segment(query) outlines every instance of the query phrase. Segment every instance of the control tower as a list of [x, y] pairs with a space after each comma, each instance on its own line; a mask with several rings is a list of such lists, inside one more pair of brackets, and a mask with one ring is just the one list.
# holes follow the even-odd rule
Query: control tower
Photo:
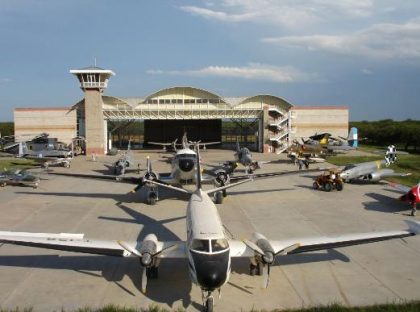
[[103, 105], [102, 94], [107, 87], [110, 76], [115, 75], [113, 71], [100, 68], [95, 66], [95, 67], [84, 68], [82, 69], [70, 70], [70, 74], [76, 75], [80, 83], [80, 87], [83, 91], [85, 96], [84, 101], [85, 136], [86, 140], [86, 155], [91, 155], [93, 154], [102, 155], [106, 153], [107, 122], [104, 120], [103, 111]]

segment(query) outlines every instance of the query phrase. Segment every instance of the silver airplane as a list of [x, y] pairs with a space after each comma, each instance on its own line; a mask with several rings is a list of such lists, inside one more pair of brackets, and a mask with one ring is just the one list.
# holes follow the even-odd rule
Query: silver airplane
[[233, 258], [245, 257], [250, 259], [250, 275], [258, 274], [263, 276], [263, 287], [267, 287], [269, 282], [270, 268], [276, 258], [292, 254], [350, 246], [412, 236], [420, 233], [420, 222], [408, 221], [409, 229], [404, 230], [349, 234], [334, 236], [315, 236], [304, 238], [292, 238], [280, 240], [270, 240], [260, 233], [256, 233], [248, 240], [233, 240], [227, 236], [217, 208], [210, 197], [211, 193], [236, 186], [249, 181], [249, 179], [207, 191], [202, 189], [200, 164], [197, 157], [197, 186], [195, 191], [190, 192], [183, 189], [165, 185], [155, 181], [149, 182], [190, 194], [190, 198], [186, 210], [186, 241], [160, 241], [155, 233], [148, 234], [143, 241], [101, 240], [84, 238], [84, 234], [15, 232], [7, 231], [0, 232], [0, 243], [85, 253], [126, 257], [132, 256], [139, 258], [143, 270], [141, 280], [142, 292], [146, 292], [148, 278], [157, 278], [160, 259], [188, 259], [190, 278], [202, 291], [203, 305], [203, 311], [212, 312], [214, 307], [214, 301], [213, 292], [219, 291], [229, 280]]
[[133, 156], [131, 150], [131, 141], [129, 141], [127, 149], [123, 155], [118, 160], [114, 162], [113, 166], [113, 170], [115, 175], [124, 175], [126, 171], [126, 168], [134, 166], [133, 165]]
[[148, 144], [162, 146], [164, 152], [165, 151], [166, 151], [169, 146], [171, 147], [173, 152], [177, 152], [178, 151], [178, 147], [181, 147], [181, 149], [191, 149], [192, 146], [196, 147], [201, 148], [205, 151], [208, 145], [214, 145], [222, 143], [220, 142], [209, 142], [193, 141], [189, 141], [187, 138], [187, 134], [188, 133], [184, 132], [181, 143], [177, 143], [178, 139], [178, 138], [171, 142], [153, 142], [151, 141], [147, 142]]
[[399, 176], [404, 176], [411, 175], [408, 173], [397, 173], [390, 169], [380, 169], [386, 167], [393, 163], [397, 160], [397, 154], [395, 146], [391, 145], [387, 149], [384, 160], [375, 161], [367, 162], [356, 164], [352, 164], [346, 165], [340, 175], [345, 182], [349, 182], [357, 180], [363, 180], [367, 181], [376, 182], [386, 177]]
[[255, 170], [260, 168], [262, 163], [263, 162], [253, 161], [252, 157], [252, 153], [250, 151], [247, 147], [240, 147], [240, 145], [238, 141], [236, 143], [236, 149], [234, 155], [235, 160], [233, 161], [228, 161], [224, 163], [223, 164], [223, 168], [228, 174], [232, 174], [239, 164], [240, 164], [245, 167], [245, 173], [248, 174], [252, 174]]
[[0, 172], [0, 187], [3, 187], [7, 185], [22, 186], [29, 186], [34, 188], [35, 189], [39, 186], [40, 182], [40, 178], [28, 172], [27, 170], [23, 169], [10, 169], [6, 170], [6, 169]]

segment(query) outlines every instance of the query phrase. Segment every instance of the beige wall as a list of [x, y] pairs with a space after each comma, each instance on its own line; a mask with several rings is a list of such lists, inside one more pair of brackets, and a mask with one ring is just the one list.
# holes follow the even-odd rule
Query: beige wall
[[330, 133], [334, 136], [340, 136], [347, 137], [348, 133], [349, 113], [348, 107], [336, 107], [332, 106], [314, 107], [303, 107], [295, 106], [291, 108], [292, 122], [292, 131], [291, 138], [309, 137], [317, 133], [321, 133], [326, 132]]
[[[77, 119], [75, 110], [69, 112], [69, 108], [16, 108], [14, 111], [15, 135], [17, 136], [17, 140], [27, 140], [32, 138], [25, 135], [31, 134], [36, 135], [42, 133], [48, 133], [51, 138], [58, 138], [58, 140], [68, 144], [72, 141], [70, 140], [77, 135]], [[18, 137], [23, 135], [26, 137]]]

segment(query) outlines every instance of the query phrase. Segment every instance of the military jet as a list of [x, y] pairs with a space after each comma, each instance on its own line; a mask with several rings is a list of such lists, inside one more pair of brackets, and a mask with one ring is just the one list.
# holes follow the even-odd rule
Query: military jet
[[131, 150], [131, 141], [129, 141], [127, 149], [122, 156], [118, 160], [114, 162], [113, 167], [113, 171], [115, 175], [121, 175], [125, 174], [127, 168], [131, 166], [132, 168], [133, 164], [133, 156]]
[[412, 187], [411, 188], [400, 184], [394, 183], [389, 182], [388, 184], [393, 187], [397, 189], [403, 193], [403, 195], [399, 197], [399, 200], [406, 202], [408, 202], [411, 206], [412, 210], [411, 211], [411, 216], [416, 216], [417, 208], [417, 204], [420, 203], [420, 183]]
[[314, 135], [310, 137], [306, 140], [302, 139], [304, 147], [308, 150], [310, 150], [312, 145], [314, 150], [323, 149], [324, 153], [319, 152], [316, 154], [320, 155], [323, 154], [327, 156], [332, 155], [339, 153], [344, 153], [357, 148], [358, 146], [358, 131], [356, 127], [352, 127], [349, 132], [347, 138], [341, 137], [334, 137], [329, 133], [323, 133]]
[[38, 187], [40, 182], [40, 178], [34, 175], [29, 173], [27, 170], [23, 169], [12, 169], [6, 170], [6, 169], [0, 172], [0, 187], [3, 187], [7, 185], [22, 186], [29, 186], [34, 188], [35, 189]]
[[[170, 186], [170, 188], [190, 195], [186, 210], [186, 241], [160, 241], [155, 233], [148, 234], [143, 241], [101, 240], [84, 238], [84, 234], [56, 233], [37, 233], [4, 231], [0, 232], [0, 243], [102, 255], [128, 257], [137, 257], [143, 269], [141, 280], [141, 289], [146, 294], [148, 278], [157, 279], [160, 260], [164, 258], [168, 262], [175, 259], [188, 259], [188, 268], [192, 282], [201, 288], [203, 301], [203, 311], [210, 312], [214, 311], [214, 301], [213, 292], [220, 291], [229, 280], [233, 258], [250, 258], [250, 275], [263, 275], [263, 287], [268, 287], [270, 275], [270, 268], [277, 258], [293, 254], [350, 246], [413, 236], [420, 233], [420, 222], [406, 221], [409, 226], [408, 230], [348, 234], [336, 236], [315, 236], [304, 238], [291, 238], [280, 240], [269, 240], [261, 233], [254, 233], [251, 239], [238, 240], [230, 239], [227, 235], [217, 208], [210, 198], [210, 194], [251, 181], [249, 179], [233, 184], [209, 190], [202, 189], [199, 155], [197, 155], [196, 162], [198, 166], [195, 191], [191, 192]], [[164, 187], [169, 187], [153, 180], [149, 182]]]
[[397, 173], [390, 169], [380, 169], [386, 167], [393, 163], [397, 160], [397, 152], [395, 146], [391, 145], [388, 148], [385, 154], [385, 159], [380, 161], [362, 162], [364, 163], [346, 165], [340, 174], [341, 177], [345, 182], [349, 182], [358, 180], [362, 180], [374, 182], [377, 182], [382, 179], [387, 177], [398, 176], [404, 176], [411, 175], [408, 173]]

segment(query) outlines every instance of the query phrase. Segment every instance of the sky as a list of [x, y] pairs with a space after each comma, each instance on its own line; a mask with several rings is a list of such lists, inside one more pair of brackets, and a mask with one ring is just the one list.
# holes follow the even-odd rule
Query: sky
[[123, 0], [119, 1], [67, 0], [0, 0], [0, 121], [13, 121], [13, 109], [17, 107], [62, 107], [74, 104], [84, 97], [75, 78], [68, 70], [93, 66], [96, 58], [97, 66], [115, 71], [116, 75], [111, 77], [106, 94], [123, 97], [146, 96], [164, 88], [176, 86], [190, 86], [205, 89], [225, 97], [271, 94], [280, 97], [297, 106], [349, 106], [351, 121], [387, 119], [420, 119], [420, 0], [230, 0], [210, 1], [166, 0], [153, 1]]

